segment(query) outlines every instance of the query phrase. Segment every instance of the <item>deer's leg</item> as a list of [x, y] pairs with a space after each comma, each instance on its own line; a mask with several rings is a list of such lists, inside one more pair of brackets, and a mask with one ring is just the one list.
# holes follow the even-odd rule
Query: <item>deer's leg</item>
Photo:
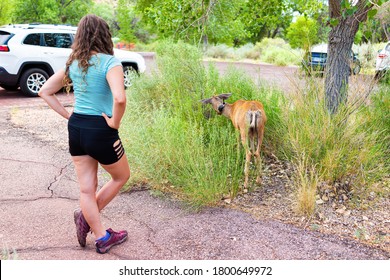
[[261, 183], [261, 177], [262, 165], [262, 161], [260, 155], [260, 151], [262, 143], [264, 130], [262, 129], [260, 129], [257, 135], [258, 137], [257, 146], [256, 150], [254, 154], [255, 158], [256, 170], [257, 174], [256, 183], [259, 184]]
[[241, 146], [240, 139], [240, 133], [237, 129], [236, 131], [237, 139], [237, 158], [240, 154], [240, 150]]
[[249, 173], [250, 162], [252, 154], [251, 153], [249, 149], [247, 149], [246, 152], [246, 159], [244, 172], [245, 176], [244, 186], [244, 190], [246, 190], [248, 189]]
[[244, 170], [245, 179], [244, 182], [244, 190], [247, 189], [248, 185], [249, 177], [249, 168], [250, 164], [251, 154], [250, 148], [247, 141], [247, 131], [242, 130], [240, 131], [241, 137], [241, 141], [243, 146], [244, 146], [246, 158]]

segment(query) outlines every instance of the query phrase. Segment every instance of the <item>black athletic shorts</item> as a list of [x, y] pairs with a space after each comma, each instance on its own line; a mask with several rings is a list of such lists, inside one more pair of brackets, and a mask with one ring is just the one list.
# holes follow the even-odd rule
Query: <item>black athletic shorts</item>
[[109, 127], [104, 117], [100, 116], [86, 115], [73, 113], [68, 122], [69, 147], [69, 151], [72, 156], [77, 156], [88, 155], [95, 159], [100, 163], [106, 165], [112, 164], [118, 161], [125, 153], [124, 148], [119, 137], [118, 130]]

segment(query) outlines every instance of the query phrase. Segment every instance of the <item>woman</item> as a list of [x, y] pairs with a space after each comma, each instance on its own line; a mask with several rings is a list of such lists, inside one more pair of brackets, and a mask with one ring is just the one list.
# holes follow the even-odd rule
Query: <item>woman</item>
[[[39, 95], [59, 114], [68, 120], [69, 149], [76, 171], [80, 188], [80, 204], [81, 210], [75, 210], [74, 217], [78, 241], [83, 248], [86, 244], [86, 236], [91, 229], [96, 239], [95, 245], [98, 253], [107, 253], [112, 246], [117, 245], [125, 241], [128, 235], [127, 231], [114, 232], [111, 228], [106, 230], [102, 224], [100, 216], [100, 212], [117, 194], [130, 177], [130, 170], [125, 152], [118, 134], [118, 130], [126, 108], [126, 94], [124, 88], [124, 79], [122, 66], [119, 60], [113, 56], [113, 45], [108, 24], [102, 19], [94, 15], [87, 15], [80, 20], [70, 56], [65, 67], [53, 75], [40, 90]], [[65, 86], [69, 92], [71, 84], [74, 90], [75, 101], [73, 113], [69, 113], [57, 99], [55, 93]], [[97, 192], [98, 181], [97, 177], [98, 163], [111, 175], [111, 179]]]

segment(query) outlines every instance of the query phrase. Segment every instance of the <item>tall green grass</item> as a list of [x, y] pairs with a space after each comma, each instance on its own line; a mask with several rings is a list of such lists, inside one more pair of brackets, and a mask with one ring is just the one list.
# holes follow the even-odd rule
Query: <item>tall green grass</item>
[[[307, 87], [305, 91], [298, 92], [290, 97], [290, 109], [283, 115], [283, 120], [287, 125], [286, 134], [280, 137], [285, 139], [281, 148], [287, 159], [293, 162], [296, 168], [295, 183], [298, 194], [297, 198], [300, 211], [305, 214], [313, 213], [314, 207], [313, 187], [321, 182], [331, 184], [348, 182], [351, 193], [363, 197], [369, 193], [374, 183], [380, 181], [388, 175], [390, 170], [389, 147], [390, 126], [388, 121], [390, 109], [388, 88], [382, 87], [371, 95], [369, 100], [356, 101], [342, 105], [336, 114], [330, 114], [326, 108], [323, 88], [318, 86], [318, 80], [310, 79], [306, 81]], [[388, 195], [388, 190], [382, 190]]]
[[132, 183], [147, 182], [157, 188], [162, 188], [178, 194], [193, 205], [210, 205], [227, 195], [234, 196], [243, 182], [244, 153], [237, 143], [237, 133], [228, 119], [222, 116], [217, 116], [211, 108], [201, 104], [200, 100], [216, 94], [229, 92], [234, 93], [228, 102], [233, 102], [238, 99], [253, 99], [261, 101], [264, 105], [268, 120], [266, 126], [263, 148], [264, 156], [271, 153], [282, 159], [292, 162], [296, 168], [293, 177], [297, 195], [298, 210], [307, 215], [314, 211], [315, 196], [318, 184], [323, 181], [333, 183], [348, 180], [353, 188], [360, 194], [370, 189], [370, 184], [379, 181], [389, 173], [389, 92], [387, 86], [373, 94], [370, 102], [362, 102], [358, 108], [346, 103], [335, 115], [330, 115], [325, 108], [323, 91], [314, 78], [305, 82], [306, 86], [294, 95], [286, 96], [277, 90], [256, 84], [244, 73], [231, 67], [222, 77], [213, 65], [207, 68], [203, 65], [201, 53], [194, 47], [181, 43], [162, 42], [157, 49], [158, 71], [152, 75], [146, 75], [139, 78], [128, 92], [128, 107], [121, 130], [122, 139], [125, 144], [132, 170]]
[[[257, 88], [252, 80], [243, 73], [231, 68], [226, 75], [221, 77], [213, 65], [206, 69], [203, 64], [200, 52], [195, 48], [182, 43], [172, 44], [167, 42], [160, 45], [157, 51], [157, 60], [159, 71], [151, 76], [143, 76], [134, 85], [128, 94], [128, 110], [121, 130], [133, 170], [133, 181], [139, 181], [146, 180], [154, 185], [167, 187], [182, 194], [194, 205], [212, 204], [227, 195], [235, 195], [241, 185], [244, 160], [244, 155], [237, 142], [237, 136], [230, 120], [222, 116], [218, 116], [207, 106], [201, 104], [200, 100], [224, 92], [233, 92], [230, 103], [238, 99], [258, 99], [264, 102], [266, 108], [277, 108], [277, 104], [270, 104], [276, 100], [277, 91]], [[272, 119], [271, 117], [269, 132], [271, 134]]]

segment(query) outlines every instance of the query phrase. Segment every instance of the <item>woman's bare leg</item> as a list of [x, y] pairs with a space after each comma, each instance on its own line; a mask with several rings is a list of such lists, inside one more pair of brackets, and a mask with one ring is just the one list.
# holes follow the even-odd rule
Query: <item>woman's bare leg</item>
[[97, 203], [99, 211], [103, 209], [118, 193], [120, 190], [128, 180], [130, 176], [130, 169], [126, 155], [123, 155], [119, 161], [113, 164], [107, 165], [101, 165], [111, 176], [111, 180], [104, 185], [98, 192], [96, 196]]
[[98, 164], [96, 160], [86, 154], [85, 156], [74, 156], [72, 157], [75, 167], [80, 187], [80, 203], [81, 209], [86, 220], [90, 226], [94, 234], [96, 239], [103, 237], [107, 233], [101, 222], [99, 210], [97, 200], [96, 193], [98, 182], [97, 176]]

